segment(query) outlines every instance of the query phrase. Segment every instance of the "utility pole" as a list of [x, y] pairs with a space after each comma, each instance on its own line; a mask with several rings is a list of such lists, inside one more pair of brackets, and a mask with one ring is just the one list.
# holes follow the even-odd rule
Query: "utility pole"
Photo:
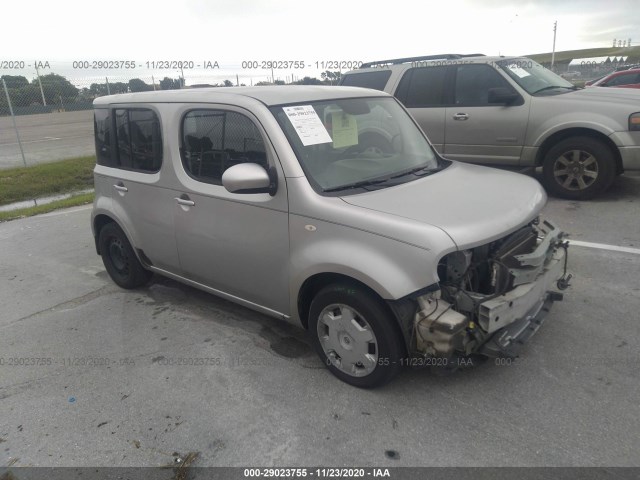
[[557, 25], [557, 21], [555, 21], [554, 24], [553, 33], [554, 31], [553, 40], [553, 45], [551, 63], [551, 68], [552, 70], [554, 66], [555, 56], [555, 51], [556, 37]]
[[4, 78], [2, 78], [2, 83], [6, 96], [7, 102], [12, 120], [17, 139], [21, 154], [24, 166], [27, 167], [27, 165], [21, 140], [18, 128], [17, 126], [13, 109], [7, 86]]
[[38, 68], [37, 61], [34, 63], [36, 64], [35, 66], [40, 89], [43, 102], [44, 107], [45, 106], [47, 105], [42, 86]]

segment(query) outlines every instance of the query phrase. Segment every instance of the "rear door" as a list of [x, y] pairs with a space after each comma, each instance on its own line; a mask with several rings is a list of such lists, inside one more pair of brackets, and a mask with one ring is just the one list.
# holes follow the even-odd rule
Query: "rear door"
[[96, 170], [96, 181], [101, 192], [108, 193], [112, 201], [111, 208], [117, 220], [130, 239], [132, 244], [144, 262], [172, 273], [180, 272], [171, 211], [173, 207], [171, 189], [166, 186], [166, 175], [161, 175], [161, 169], [171, 168], [170, 157], [164, 148], [159, 114], [154, 107], [133, 104], [116, 106], [109, 109], [95, 109], [96, 142], [98, 157], [98, 166]]
[[483, 64], [464, 64], [453, 67], [455, 71], [453, 82], [453, 105], [446, 108], [444, 154], [448, 158], [471, 163], [508, 165], [518, 165], [524, 144], [529, 114], [530, 101], [519, 95], [519, 100], [509, 105], [495, 104], [489, 103], [489, 90], [493, 88], [505, 88], [514, 93], [518, 93], [505, 78], [489, 65]]

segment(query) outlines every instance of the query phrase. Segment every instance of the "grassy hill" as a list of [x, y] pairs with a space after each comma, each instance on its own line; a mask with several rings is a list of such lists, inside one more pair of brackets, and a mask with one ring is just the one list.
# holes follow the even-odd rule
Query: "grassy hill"
[[[640, 63], [640, 46], [627, 48], [621, 47], [615, 47], [597, 48], [577, 50], [561, 51], [555, 53], [555, 62], [558, 63], [568, 62], [574, 59], [588, 58], [609, 56], [614, 57], [621, 57], [619, 56], [629, 57], [628, 63]], [[548, 53], [524, 55], [539, 63], [550, 63], [552, 54]]]

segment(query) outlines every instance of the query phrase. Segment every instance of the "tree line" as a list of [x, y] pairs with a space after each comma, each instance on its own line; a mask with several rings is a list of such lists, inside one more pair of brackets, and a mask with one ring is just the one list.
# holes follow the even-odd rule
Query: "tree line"
[[[50, 73], [34, 79], [30, 82], [26, 77], [17, 75], [4, 75], [0, 77], [5, 82], [13, 107], [35, 107], [45, 105], [62, 109], [72, 104], [87, 104], [97, 97], [112, 94], [158, 90], [167, 90], [184, 88], [184, 79], [165, 77], [155, 85], [147, 83], [138, 77], [125, 82], [92, 83], [89, 87], [79, 88], [74, 85], [65, 77], [54, 73]], [[341, 76], [340, 72], [324, 71], [321, 75], [321, 79], [306, 76], [289, 84], [316, 85], [333, 85], [337, 84]], [[193, 85], [189, 87], [231, 87], [235, 85], [231, 80], [225, 80], [221, 83]], [[5, 93], [3, 90], [0, 94], [0, 114], [8, 114], [8, 107]], [[254, 85], [284, 85], [286, 81], [276, 80], [272, 82], [261, 81]]]

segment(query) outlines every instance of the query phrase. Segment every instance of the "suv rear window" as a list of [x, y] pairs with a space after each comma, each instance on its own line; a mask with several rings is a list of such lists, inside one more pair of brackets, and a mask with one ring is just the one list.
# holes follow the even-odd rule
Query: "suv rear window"
[[340, 86], [351, 86], [375, 89], [378, 90], [383, 91], [386, 84], [391, 74], [391, 70], [381, 70], [362, 73], [356, 73], [343, 76]]

